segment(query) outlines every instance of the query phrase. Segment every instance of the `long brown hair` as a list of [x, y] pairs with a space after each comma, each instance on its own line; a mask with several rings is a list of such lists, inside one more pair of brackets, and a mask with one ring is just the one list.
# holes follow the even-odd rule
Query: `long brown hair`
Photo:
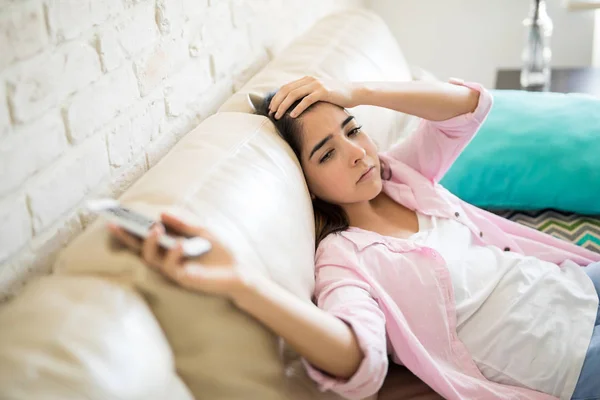
[[[269, 105], [276, 92], [270, 92], [259, 105], [255, 105], [256, 113], [267, 117], [276, 127], [280, 135], [288, 144], [292, 149], [299, 161], [301, 161], [302, 127], [302, 123], [300, 119], [291, 117], [289, 113], [299, 104], [302, 99], [298, 100], [289, 107], [280, 119], [275, 119], [273, 115], [269, 115]], [[349, 226], [348, 216], [341, 206], [326, 202], [321, 199], [314, 197], [312, 201], [315, 221], [315, 229], [316, 247], [327, 236], [332, 233], [346, 230]]]

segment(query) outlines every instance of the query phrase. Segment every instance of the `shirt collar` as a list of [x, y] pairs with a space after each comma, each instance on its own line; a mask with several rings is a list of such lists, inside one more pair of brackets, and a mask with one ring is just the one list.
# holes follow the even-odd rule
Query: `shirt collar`
[[383, 236], [383, 235], [356, 227], [351, 226], [347, 230], [339, 232], [340, 235], [354, 244], [358, 251], [361, 251], [370, 246], [376, 244], [383, 244], [392, 250], [399, 252], [407, 252], [412, 251], [420, 247], [413, 242], [408, 240]]

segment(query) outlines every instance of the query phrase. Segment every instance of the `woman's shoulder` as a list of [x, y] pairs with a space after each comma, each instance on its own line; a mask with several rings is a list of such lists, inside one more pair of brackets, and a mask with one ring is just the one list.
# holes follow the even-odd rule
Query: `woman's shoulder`
[[347, 231], [340, 231], [334, 232], [329, 234], [319, 242], [316, 252], [317, 255], [321, 253], [345, 248], [349, 245], [348, 241], [345, 237], [343, 233]]
[[331, 259], [340, 260], [355, 258], [355, 249], [351, 240], [350, 240], [345, 236], [346, 231], [337, 232], [331, 233], [321, 240], [316, 250], [315, 257], [315, 261], [317, 265], [322, 264]]

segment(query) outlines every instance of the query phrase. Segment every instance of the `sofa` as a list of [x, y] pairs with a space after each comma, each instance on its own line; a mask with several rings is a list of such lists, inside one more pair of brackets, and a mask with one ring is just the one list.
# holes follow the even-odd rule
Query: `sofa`
[[[0, 307], [0, 399], [121, 399], [126, 400], [253, 399], [332, 400], [341, 398], [333, 393], [320, 391], [306, 375], [298, 355], [274, 334], [224, 299], [190, 292], [170, 283], [109, 237], [104, 220], [98, 219], [60, 253], [52, 274], [30, 282], [18, 296]], [[353, 81], [405, 81], [428, 76], [407, 63], [398, 45], [382, 19], [368, 10], [356, 9], [325, 17], [278, 55], [221, 106], [219, 110], [182, 138], [170, 152], [121, 196], [120, 202], [153, 218], [166, 210], [207, 228], [256, 274], [268, 276], [305, 302], [310, 302], [314, 283], [314, 226], [310, 197], [298, 162], [267, 118], [253, 114], [246, 95], [270, 91], [291, 80], [307, 75]], [[410, 134], [419, 121], [414, 117], [378, 107], [360, 106], [350, 110], [383, 150]], [[435, 399], [442, 398], [404, 367], [393, 365], [378, 399]]]

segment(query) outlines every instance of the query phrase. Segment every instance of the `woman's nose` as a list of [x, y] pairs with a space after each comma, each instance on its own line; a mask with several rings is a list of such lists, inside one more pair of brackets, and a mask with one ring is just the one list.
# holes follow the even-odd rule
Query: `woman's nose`
[[364, 159], [366, 155], [366, 151], [363, 147], [354, 145], [353, 147], [352, 145], [352, 151], [351, 155], [352, 165], [356, 165], [357, 164]]

